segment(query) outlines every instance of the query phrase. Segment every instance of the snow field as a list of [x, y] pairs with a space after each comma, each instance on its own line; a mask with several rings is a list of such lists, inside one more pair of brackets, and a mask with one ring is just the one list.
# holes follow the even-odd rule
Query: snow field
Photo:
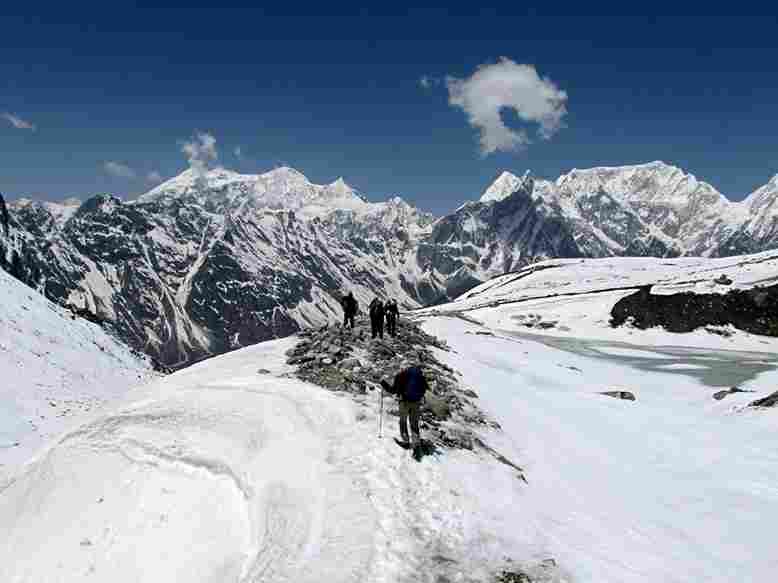
[[[612, 329], [609, 324], [611, 308], [622, 298], [635, 292], [639, 286], [653, 285], [652, 294], [685, 292], [706, 293], [725, 293], [731, 289], [748, 289], [778, 281], [778, 251], [769, 251], [753, 255], [713, 259], [691, 257], [667, 259], [646, 258], [556, 259], [535, 264], [517, 272], [496, 277], [472, 289], [453, 302], [416, 311], [416, 315], [461, 314], [494, 330], [505, 330], [559, 337], [623, 342], [647, 346], [677, 346], [778, 353], [778, 338], [754, 335], [729, 327], [720, 335], [701, 329], [685, 334], [670, 333], [660, 328], [640, 330], [627, 326]], [[714, 284], [713, 279], [725, 272], [734, 282], [729, 286]], [[534, 321], [554, 324], [547, 328], [525, 325]]]
[[0, 308], [0, 478], [27, 459], [46, 441], [99, 409], [105, 403], [123, 394], [134, 386], [156, 376], [147, 360], [136, 355], [98, 326], [80, 318], [73, 319], [69, 312], [50, 302], [34, 290], [27, 287], [0, 269], [0, 295], [3, 299]]
[[468, 452], [448, 452], [416, 462], [393, 442], [397, 417], [386, 415], [384, 439], [377, 438], [379, 392], [368, 392], [360, 401], [290, 378], [284, 355], [294, 338], [265, 343], [210, 359], [131, 392], [108, 411], [51, 443], [7, 483], [0, 495], [0, 580], [8, 582], [94, 580], [129, 581], [296, 581], [436, 581], [443, 573], [452, 581], [484, 580], [509, 557], [526, 556], [524, 528], [506, 523], [501, 508], [525, 487], [511, 469]]
[[[771, 581], [778, 564], [771, 550], [773, 525], [778, 518], [778, 468], [774, 442], [778, 421], [773, 411], [743, 410], [745, 404], [774, 390], [778, 375], [774, 369], [745, 385], [757, 393], [735, 395], [720, 402], [711, 399], [714, 390], [677, 371], [647, 373], [620, 363], [568, 353], [532, 341], [472, 334], [483, 328], [455, 318], [429, 318], [423, 328], [447, 340], [455, 352], [442, 355], [480, 395], [480, 405], [501, 423], [506, 438], [495, 445], [525, 467], [529, 486], [505, 511], [514, 515], [513, 524], [525, 523], [540, 546], [576, 576], [573, 581], [610, 582]], [[634, 391], [637, 402], [613, 399], [596, 393], [613, 389]]]

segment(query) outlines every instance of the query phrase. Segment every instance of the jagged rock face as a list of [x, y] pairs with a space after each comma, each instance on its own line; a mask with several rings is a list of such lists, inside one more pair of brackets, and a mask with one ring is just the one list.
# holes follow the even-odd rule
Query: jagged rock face
[[573, 225], [563, 220], [555, 209], [544, 205], [525, 190], [520, 190], [510, 196], [490, 202], [470, 203], [436, 222], [429, 237], [418, 245], [418, 263], [431, 269], [444, 281], [447, 297], [453, 298], [491, 276], [518, 269], [540, 256], [578, 257], [583, 255], [574, 238]]
[[747, 226], [747, 230], [757, 247], [773, 246], [778, 238], [778, 175], [776, 175], [764, 186], [757, 190], [742, 203], [748, 208], [750, 215]]
[[344, 290], [352, 290], [364, 306], [374, 294], [393, 295], [408, 307], [419, 305], [415, 278], [398, 276], [414, 258], [415, 243], [432, 219], [397, 198], [377, 205], [366, 202], [341, 181], [322, 187], [301, 181], [299, 173], [283, 169], [268, 176], [240, 180], [240, 175], [220, 170], [201, 178], [186, 174], [131, 203], [103, 195], [87, 200], [66, 219], [49, 204], [24, 202], [13, 209], [15, 224], [24, 239], [24, 265], [30, 268], [21, 278], [58, 302], [85, 309], [112, 323], [125, 340], [171, 367], [270, 338], [287, 335], [305, 326], [318, 325], [341, 316], [339, 300]]
[[0, 192], [0, 232], [5, 236], [7, 236], [9, 232], [9, 228], [10, 218], [6, 203], [4, 198]]
[[694, 241], [701, 236], [701, 230], [720, 219], [729, 202], [708, 184], [697, 180], [693, 175], [687, 174], [678, 168], [659, 162], [629, 167], [607, 168], [596, 168], [588, 170], [575, 170], [558, 180], [557, 184], [568, 193], [592, 193], [600, 190], [626, 205], [637, 214], [644, 223], [656, 227], [665, 235], [673, 239], [690, 240]]
[[778, 336], [778, 285], [743, 290], [731, 290], [725, 294], [683, 293], [657, 295], [650, 293], [650, 286], [623, 298], [616, 303], [611, 312], [611, 325], [619, 326], [629, 322], [641, 329], [660, 326], [671, 332], [689, 332], [701, 327], [732, 325], [741, 330], [760, 335]]
[[219, 168], [203, 174], [189, 170], [129, 203], [103, 194], [83, 202], [44, 203], [22, 200], [9, 204], [8, 230], [0, 226], [0, 261], [5, 269], [58, 302], [84, 310], [112, 324], [128, 343], [173, 366], [342, 317], [338, 300], [346, 289], [354, 292], [363, 307], [376, 295], [394, 297], [407, 308], [443, 302], [490, 278], [544, 258], [626, 255], [674, 256], [683, 254], [729, 255], [778, 247], [778, 177], [742, 203], [729, 203], [711, 187], [669, 165], [654, 163], [638, 166], [576, 170], [553, 182], [503, 173], [481, 198], [437, 220], [396, 197], [382, 203], [370, 203], [340, 179], [328, 185], [314, 185], [294, 169], [282, 168], [260, 175], [242, 175]]

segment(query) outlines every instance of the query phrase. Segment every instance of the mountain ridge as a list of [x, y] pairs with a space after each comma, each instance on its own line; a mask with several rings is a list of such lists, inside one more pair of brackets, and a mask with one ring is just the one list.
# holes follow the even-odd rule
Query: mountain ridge
[[6, 269], [53, 300], [111, 322], [130, 345], [173, 367], [207, 356], [340, 319], [339, 297], [352, 290], [363, 305], [376, 295], [396, 297], [407, 310], [448, 300], [495, 276], [550, 257], [734, 255], [778, 247], [778, 179], [768, 184], [743, 203], [730, 203], [711, 186], [673, 166], [654, 162], [641, 165], [574, 170], [554, 181], [502, 172], [480, 197], [437, 219], [396, 196], [382, 202], [370, 201], [340, 178], [324, 185], [311, 183], [301, 172], [285, 166], [257, 176], [218, 168], [205, 171], [188, 170], [128, 202], [111, 195], [97, 195], [78, 205], [20, 200], [8, 204], [13, 237], [0, 240]]

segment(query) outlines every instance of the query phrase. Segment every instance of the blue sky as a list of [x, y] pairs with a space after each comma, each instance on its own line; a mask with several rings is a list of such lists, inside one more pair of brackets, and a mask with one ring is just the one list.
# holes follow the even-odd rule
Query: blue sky
[[[573, 168], [645, 162], [660, 159], [680, 166], [738, 200], [778, 173], [778, 95], [776, 13], [743, 15], [712, 13], [599, 14], [591, 3], [575, 13], [553, 4], [548, 12], [518, 4], [475, 9], [390, 7], [385, 10], [346, 5], [290, 6], [288, 12], [229, 3], [167, 5], [75, 2], [52, 6], [31, 1], [4, 7], [0, 67], [0, 191], [10, 198], [29, 196], [53, 200], [107, 191], [131, 197], [151, 188], [156, 177], [169, 178], [188, 167], [180, 145], [199, 130], [213, 134], [222, 165], [243, 172], [260, 172], [281, 164], [294, 166], [316, 182], [329, 182], [340, 176], [374, 200], [397, 194], [425, 209], [441, 214], [478, 195], [502, 169], [553, 178]], [[479, 127], [467, 117], [489, 118], [489, 104], [474, 76], [481, 65], [483, 76], [515, 75], [502, 104], [517, 103], [521, 111], [501, 110], [511, 137], [526, 131], [527, 145], [488, 135], [485, 143], [498, 147], [485, 153]], [[493, 70], [504, 56], [512, 65]], [[456, 91], [460, 103], [449, 103]]]

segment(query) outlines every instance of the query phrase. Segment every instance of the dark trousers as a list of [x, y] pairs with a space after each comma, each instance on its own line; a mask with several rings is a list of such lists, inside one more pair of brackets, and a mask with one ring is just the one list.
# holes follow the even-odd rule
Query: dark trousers
[[411, 436], [411, 443], [414, 448], [420, 444], [419, 420], [420, 416], [420, 402], [414, 402], [400, 401], [399, 406], [399, 425], [401, 437], [403, 441], [408, 442], [409, 440], [407, 421], [410, 420]]
[[354, 326], [354, 318], [355, 318], [354, 314], [344, 314], [344, 318], [343, 325], [345, 327], [347, 327], [350, 322], [350, 326], [353, 330]]
[[396, 334], [396, 316], [392, 315], [387, 317], [386, 321], [387, 327], [387, 331], [393, 338]]
[[371, 328], [372, 338], [376, 338], [377, 335], [383, 339], [383, 317], [379, 318], [373, 317], [371, 320]]

